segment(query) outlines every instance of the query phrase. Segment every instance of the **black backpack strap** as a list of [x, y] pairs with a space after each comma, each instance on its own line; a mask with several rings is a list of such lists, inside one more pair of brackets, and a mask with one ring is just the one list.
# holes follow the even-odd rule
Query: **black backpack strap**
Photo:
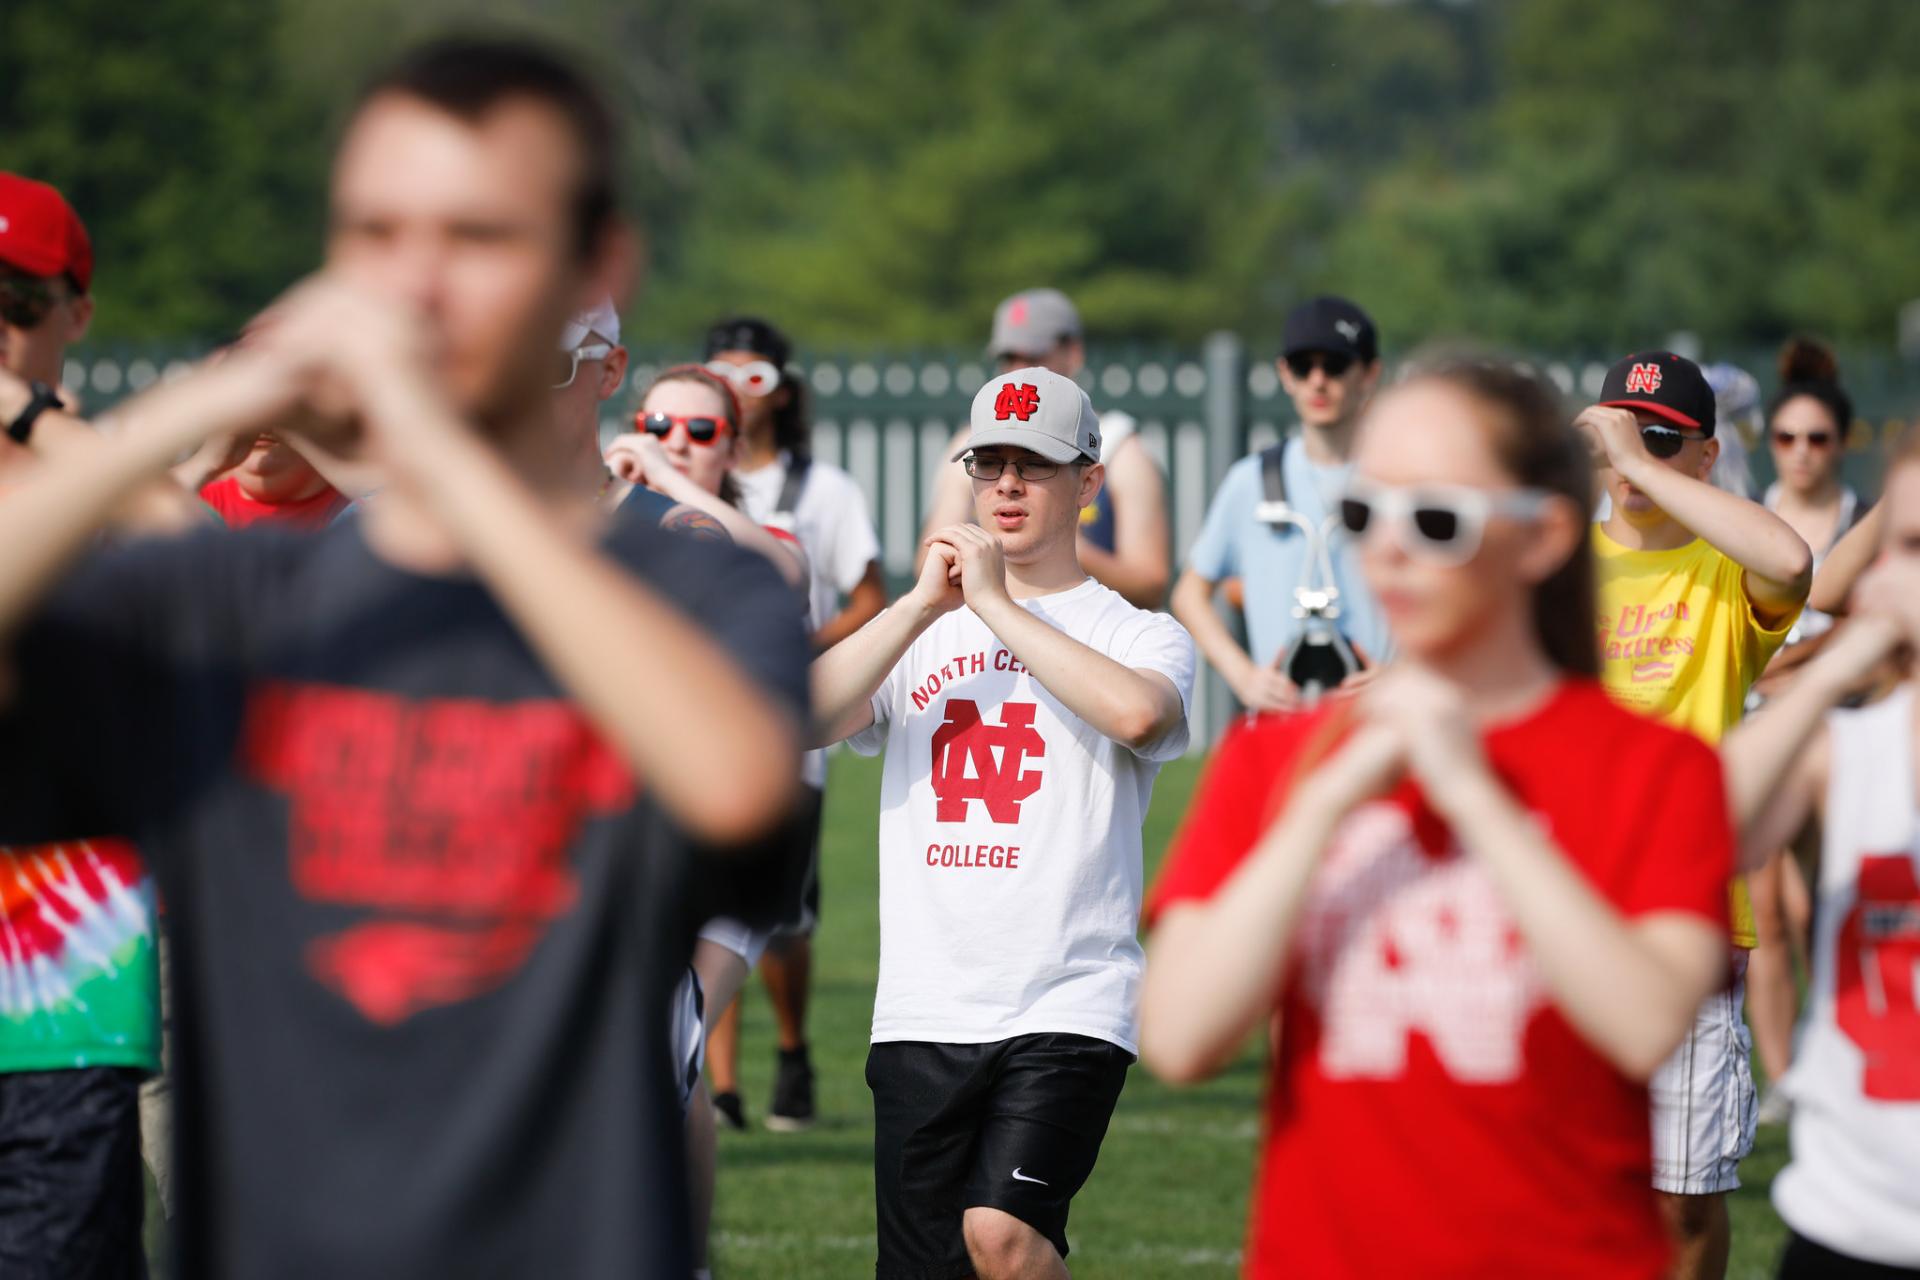
[[1261, 452], [1260, 461], [1264, 501], [1270, 503], [1285, 504], [1287, 499], [1287, 484], [1284, 465], [1286, 443], [1285, 439]]
[[791, 459], [775, 508], [775, 514], [791, 517], [795, 512], [804, 488], [811, 463], [811, 458], [801, 454]]

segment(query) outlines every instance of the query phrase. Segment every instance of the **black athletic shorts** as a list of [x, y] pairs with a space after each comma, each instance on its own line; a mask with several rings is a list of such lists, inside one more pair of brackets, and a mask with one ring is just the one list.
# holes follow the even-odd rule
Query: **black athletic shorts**
[[1796, 1233], [1790, 1233], [1788, 1245], [1784, 1252], [1778, 1273], [1778, 1280], [1913, 1280], [1920, 1277], [1920, 1270], [1866, 1261], [1842, 1254]]
[[99, 1067], [0, 1074], [0, 1275], [10, 1280], [139, 1280], [147, 1275], [142, 1234], [145, 1203], [137, 1100], [142, 1073], [127, 1068]]
[[824, 796], [823, 790], [805, 785], [801, 814], [795, 829], [800, 839], [805, 841], [804, 855], [798, 868], [801, 880], [788, 912], [776, 923], [772, 932], [776, 939], [786, 937], [810, 937], [817, 926], [820, 909], [820, 859]]
[[983, 1044], [884, 1042], [871, 1046], [866, 1075], [875, 1100], [875, 1170], [878, 1234], [878, 1276], [883, 1280], [957, 1280], [974, 1275], [962, 1232], [963, 1213], [969, 1207], [999, 1208], [1047, 1236], [1064, 1259], [1069, 1249], [1065, 1231], [1070, 1201], [1091, 1174], [1133, 1055], [1106, 1041], [1074, 1034], [1043, 1033]]

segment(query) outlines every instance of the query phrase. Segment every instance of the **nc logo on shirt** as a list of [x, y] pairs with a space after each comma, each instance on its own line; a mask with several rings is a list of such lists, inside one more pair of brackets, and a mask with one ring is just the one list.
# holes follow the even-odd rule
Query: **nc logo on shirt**
[[1007, 702], [1001, 705], [1001, 725], [986, 724], [974, 699], [949, 698], [944, 707], [945, 719], [932, 735], [932, 786], [937, 798], [936, 821], [950, 823], [966, 821], [969, 801], [981, 801], [993, 823], [1010, 824], [1019, 822], [1021, 805], [1041, 787], [1042, 773], [1024, 768], [1028, 756], [1045, 756], [1046, 741], [1034, 727], [1036, 703]]
[[1541, 982], [1516, 928], [1479, 860], [1458, 854], [1436, 860], [1423, 851], [1406, 813], [1393, 805], [1373, 804], [1357, 811], [1342, 825], [1316, 880], [1301, 934], [1303, 991], [1323, 1017], [1319, 1064], [1330, 1079], [1397, 1079], [1405, 1071], [1410, 1039], [1419, 1032], [1452, 1080], [1489, 1085], [1519, 1078], [1524, 1068], [1524, 1034], [1528, 1023], [1545, 998]]

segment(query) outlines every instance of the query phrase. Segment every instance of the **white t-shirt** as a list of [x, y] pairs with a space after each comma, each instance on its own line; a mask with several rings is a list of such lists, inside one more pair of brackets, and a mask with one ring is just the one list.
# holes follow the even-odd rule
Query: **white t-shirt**
[[[816, 460], [811, 463], [790, 521], [776, 521], [776, 508], [791, 464], [791, 453], [782, 450], [778, 461], [754, 471], [734, 471], [746, 514], [759, 525], [787, 524], [806, 554], [811, 571], [808, 594], [810, 629], [816, 630], [840, 610], [843, 598], [862, 580], [869, 564], [881, 558], [881, 547], [868, 514], [864, 494], [848, 472]], [[827, 768], [825, 751], [809, 751], [803, 759], [802, 778], [810, 786], [824, 789]]]
[[[809, 593], [810, 623], [815, 629], [837, 613], [845, 596], [862, 580], [869, 564], [881, 558], [881, 547], [869, 516], [864, 494], [850, 475], [842, 469], [816, 460], [811, 463], [791, 520], [791, 530], [806, 551], [812, 571]], [[745, 513], [758, 524], [775, 524], [775, 509], [790, 466], [790, 455], [783, 450], [778, 461], [754, 471], [735, 470], [734, 477], [741, 490]]]
[[1037, 682], [970, 608], [963, 607], [937, 620], [911, 647], [872, 699], [874, 724], [849, 740], [864, 755], [885, 749], [879, 838], [881, 951], [872, 1040], [986, 1043], [1041, 1032], [1085, 1034], [1136, 1052], [1134, 1021], [1143, 956], [1136, 937], [1142, 892], [1142, 827], [1159, 764], [1185, 752], [1195, 667], [1193, 639], [1171, 616], [1138, 609], [1091, 577], [1073, 589], [1022, 602], [1037, 617], [1126, 667], [1163, 673], [1180, 691], [1184, 717], [1157, 742], [1137, 753], [1092, 729]]

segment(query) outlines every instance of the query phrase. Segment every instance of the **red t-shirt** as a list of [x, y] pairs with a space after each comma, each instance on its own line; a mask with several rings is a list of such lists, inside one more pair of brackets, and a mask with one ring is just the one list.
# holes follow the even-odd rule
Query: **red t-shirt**
[[[1450, 1276], [1659, 1277], [1669, 1252], [1652, 1190], [1647, 1090], [1612, 1068], [1557, 1012], [1496, 887], [1409, 783], [1347, 816], [1316, 872], [1302, 913], [1279, 1011], [1282, 1029], [1268, 1087], [1264, 1144], [1250, 1225], [1246, 1270], [1249, 1277]], [[1717, 756], [1698, 739], [1619, 709], [1593, 681], [1568, 681], [1537, 711], [1484, 736], [1490, 765], [1600, 894], [1627, 917], [1671, 909], [1696, 914], [1725, 931], [1734, 851]], [[1175, 903], [1207, 900], [1228, 879], [1259, 838], [1302, 749], [1324, 722], [1325, 713], [1250, 722], [1223, 741], [1150, 899], [1149, 921]]]
[[240, 486], [237, 477], [228, 475], [209, 483], [201, 489], [199, 496], [217, 511], [228, 526], [239, 529], [260, 521], [288, 524], [299, 528], [316, 529], [323, 528], [348, 505], [348, 499], [330, 486], [308, 498], [286, 503], [266, 503], [248, 495]]

